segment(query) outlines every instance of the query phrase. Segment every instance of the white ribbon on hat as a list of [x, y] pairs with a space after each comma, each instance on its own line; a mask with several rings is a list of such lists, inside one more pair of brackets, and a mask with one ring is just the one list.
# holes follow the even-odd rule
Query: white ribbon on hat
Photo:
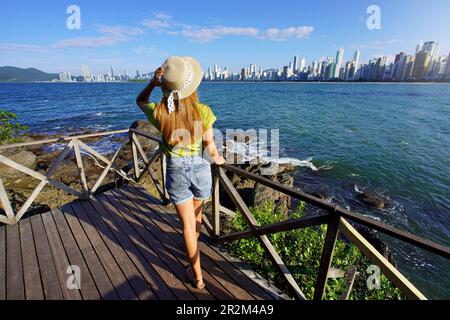
[[[183, 91], [191, 84], [193, 76], [193, 73], [191, 65], [186, 61], [185, 62], [188, 69], [188, 74], [187, 78], [182, 87], [171, 91], [167, 100], [168, 106], [168, 113], [171, 114], [174, 110], [175, 112], [174, 96], [176, 93], [178, 100], [180, 97], [180, 95], [182, 91]], [[180, 109], [181, 111], [181, 107], [180, 105]]]

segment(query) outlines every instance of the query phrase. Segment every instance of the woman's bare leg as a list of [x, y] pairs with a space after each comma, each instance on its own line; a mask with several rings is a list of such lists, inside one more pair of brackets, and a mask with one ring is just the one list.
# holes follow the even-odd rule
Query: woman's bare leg
[[201, 270], [200, 257], [198, 247], [198, 241], [196, 232], [197, 226], [196, 228], [197, 223], [194, 206], [194, 201], [191, 199], [181, 204], [176, 206], [176, 209], [183, 226], [183, 235], [188, 259], [193, 269], [195, 278], [197, 282], [203, 281], [202, 276]]
[[198, 200], [194, 199], [193, 201], [194, 209], [196, 220], [196, 232], [197, 238], [199, 237], [201, 230], [202, 220], [202, 216], [203, 200]]

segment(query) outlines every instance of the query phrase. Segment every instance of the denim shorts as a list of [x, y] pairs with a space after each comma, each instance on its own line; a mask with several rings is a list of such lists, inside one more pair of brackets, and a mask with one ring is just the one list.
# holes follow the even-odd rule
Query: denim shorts
[[178, 205], [190, 199], [207, 200], [211, 196], [212, 190], [212, 180], [211, 167], [209, 162], [199, 156], [188, 156], [186, 157], [167, 157], [166, 160], [167, 169], [166, 174], [166, 188], [171, 200], [173, 204]]

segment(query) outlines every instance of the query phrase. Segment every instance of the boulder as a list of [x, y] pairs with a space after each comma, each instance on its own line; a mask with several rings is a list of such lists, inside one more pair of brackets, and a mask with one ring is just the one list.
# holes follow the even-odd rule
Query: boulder
[[[29, 151], [22, 150], [12, 154], [3, 154], [11, 160], [20, 164], [28, 168], [33, 170], [36, 168], [37, 158], [34, 153]], [[0, 169], [1, 177], [4, 178], [13, 180], [16, 179], [21, 179], [29, 175], [27, 175], [21, 172], [16, 169], [6, 165], [0, 163]]]
[[[160, 136], [161, 135], [158, 129], [153, 126], [149, 121], [139, 120], [137, 120], [129, 127], [137, 130], [141, 132], [156, 136]], [[158, 147], [158, 143], [156, 141], [137, 135], [138, 140], [142, 147], [145, 151], [149, 151], [153, 150]]]
[[363, 191], [360, 193], [358, 193], [358, 199], [359, 199], [366, 204], [370, 206], [374, 207], [378, 209], [383, 209], [389, 206], [390, 205], [389, 200], [379, 194], [373, 192], [367, 191]]

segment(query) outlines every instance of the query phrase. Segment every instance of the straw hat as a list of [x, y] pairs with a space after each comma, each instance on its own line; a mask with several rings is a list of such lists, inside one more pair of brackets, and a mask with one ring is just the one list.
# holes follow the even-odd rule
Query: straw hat
[[168, 98], [169, 113], [174, 110], [173, 100], [177, 100], [185, 98], [191, 95], [199, 87], [202, 77], [202, 71], [201, 66], [197, 60], [191, 57], [171, 56], [166, 60], [162, 66], [164, 72], [161, 81], [162, 85], [161, 86], [164, 96]]

